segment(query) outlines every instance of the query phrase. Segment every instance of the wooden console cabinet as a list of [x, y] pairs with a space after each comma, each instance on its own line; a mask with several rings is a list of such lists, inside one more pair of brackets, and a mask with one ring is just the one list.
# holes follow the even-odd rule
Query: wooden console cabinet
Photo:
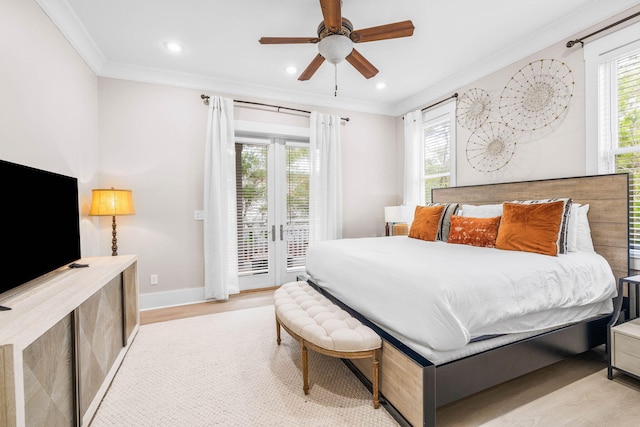
[[78, 262], [90, 265], [85, 268], [70, 269], [66, 267], [17, 289], [2, 297], [2, 305], [10, 307], [10, 311], [0, 311], [0, 426], [15, 427], [47, 426], [84, 426], [88, 425], [139, 328], [138, 281], [136, 255], [86, 258]]

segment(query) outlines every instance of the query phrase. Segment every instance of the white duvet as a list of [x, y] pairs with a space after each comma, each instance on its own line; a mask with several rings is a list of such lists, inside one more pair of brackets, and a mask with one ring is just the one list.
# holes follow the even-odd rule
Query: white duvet
[[437, 351], [457, 350], [468, 344], [472, 338], [487, 335], [536, 331], [562, 325], [612, 311], [612, 299], [616, 294], [615, 278], [606, 260], [595, 252], [573, 252], [555, 257], [531, 253], [435, 242], [428, 242], [402, 236], [325, 241], [312, 244], [307, 251], [306, 271], [316, 283], [393, 335]]

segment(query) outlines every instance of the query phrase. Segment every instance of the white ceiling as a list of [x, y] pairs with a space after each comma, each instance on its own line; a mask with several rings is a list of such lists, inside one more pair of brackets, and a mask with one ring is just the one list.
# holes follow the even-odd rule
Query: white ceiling
[[[95, 72], [100, 76], [181, 86], [219, 94], [325, 107], [338, 108], [397, 116], [446, 95], [460, 87], [557, 42], [571, 39], [579, 32], [637, 4], [636, 0], [343, 0], [342, 13], [358, 29], [411, 19], [416, 29], [412, 37], [356, 44], [356, 49], [380, 70], [378, 75], [367, 81], [347, 61], [337, 65], [338, 95], [334, 97], [334, 67], [326, 61], [309, 81], [301, 82], [296, 79], [317, 53], [317, 44], [261, 45], [257, 40], [263, 36], [315, 37], [322, 15], [319, 0], [36, 0]], [[181, 54], [170, 54], [163, 46], [164, 41], [177, 41], [185, 47]], [[299, 69], [295, 75], [288, 75], [284, 70], [291, 64]], [[384, 81], [387, 89], [377, 91], [375, 84]]]

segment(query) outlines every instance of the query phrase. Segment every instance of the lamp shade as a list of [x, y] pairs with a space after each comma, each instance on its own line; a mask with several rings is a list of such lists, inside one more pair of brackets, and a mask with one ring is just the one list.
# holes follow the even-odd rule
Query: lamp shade
[[332, 35], [325, 37], [319, 42], [318, 47], [319, 53], [330, 63], [337, 64], [344, 60], [353, 50], [353, 42], [347, 37], [343, 35]]
[[410, 211], [408, 206], [401, 205], [403, 206], [397, 206], [385, 207], [385, 222], [392, 223], [400, 223], [407, 222], [410, 218]]
[[94, 216], [105, 216], [128, 215], [135, 214], [131, 190], [116, 189], [110, 188], [112, 189], [92, 189], [92, 201], [89, 215]]

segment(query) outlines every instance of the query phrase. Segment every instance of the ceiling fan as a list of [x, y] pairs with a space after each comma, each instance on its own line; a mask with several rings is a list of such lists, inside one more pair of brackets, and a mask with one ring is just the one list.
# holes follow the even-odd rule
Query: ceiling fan
[[359, 43], [412, 36], [414, 29], [413, 23], [409, 20], [373, 27], [358, 30], [354, 30], [352, 23], [341, 15], [341, 0], [320, 0], [323, 17], [323, 21], [319, 25], [317, 31], [318, 37], [263, 37], [258, 41], [262, 44], [302, 44], [306, 43], [317, 44], [319, 52], [298, 78], [301, 81], [309, 80], [325, 60], [335, 65], [345, 59], [368, 80], [378, 73], [378, 69], [353, 47], [353, 43]]

